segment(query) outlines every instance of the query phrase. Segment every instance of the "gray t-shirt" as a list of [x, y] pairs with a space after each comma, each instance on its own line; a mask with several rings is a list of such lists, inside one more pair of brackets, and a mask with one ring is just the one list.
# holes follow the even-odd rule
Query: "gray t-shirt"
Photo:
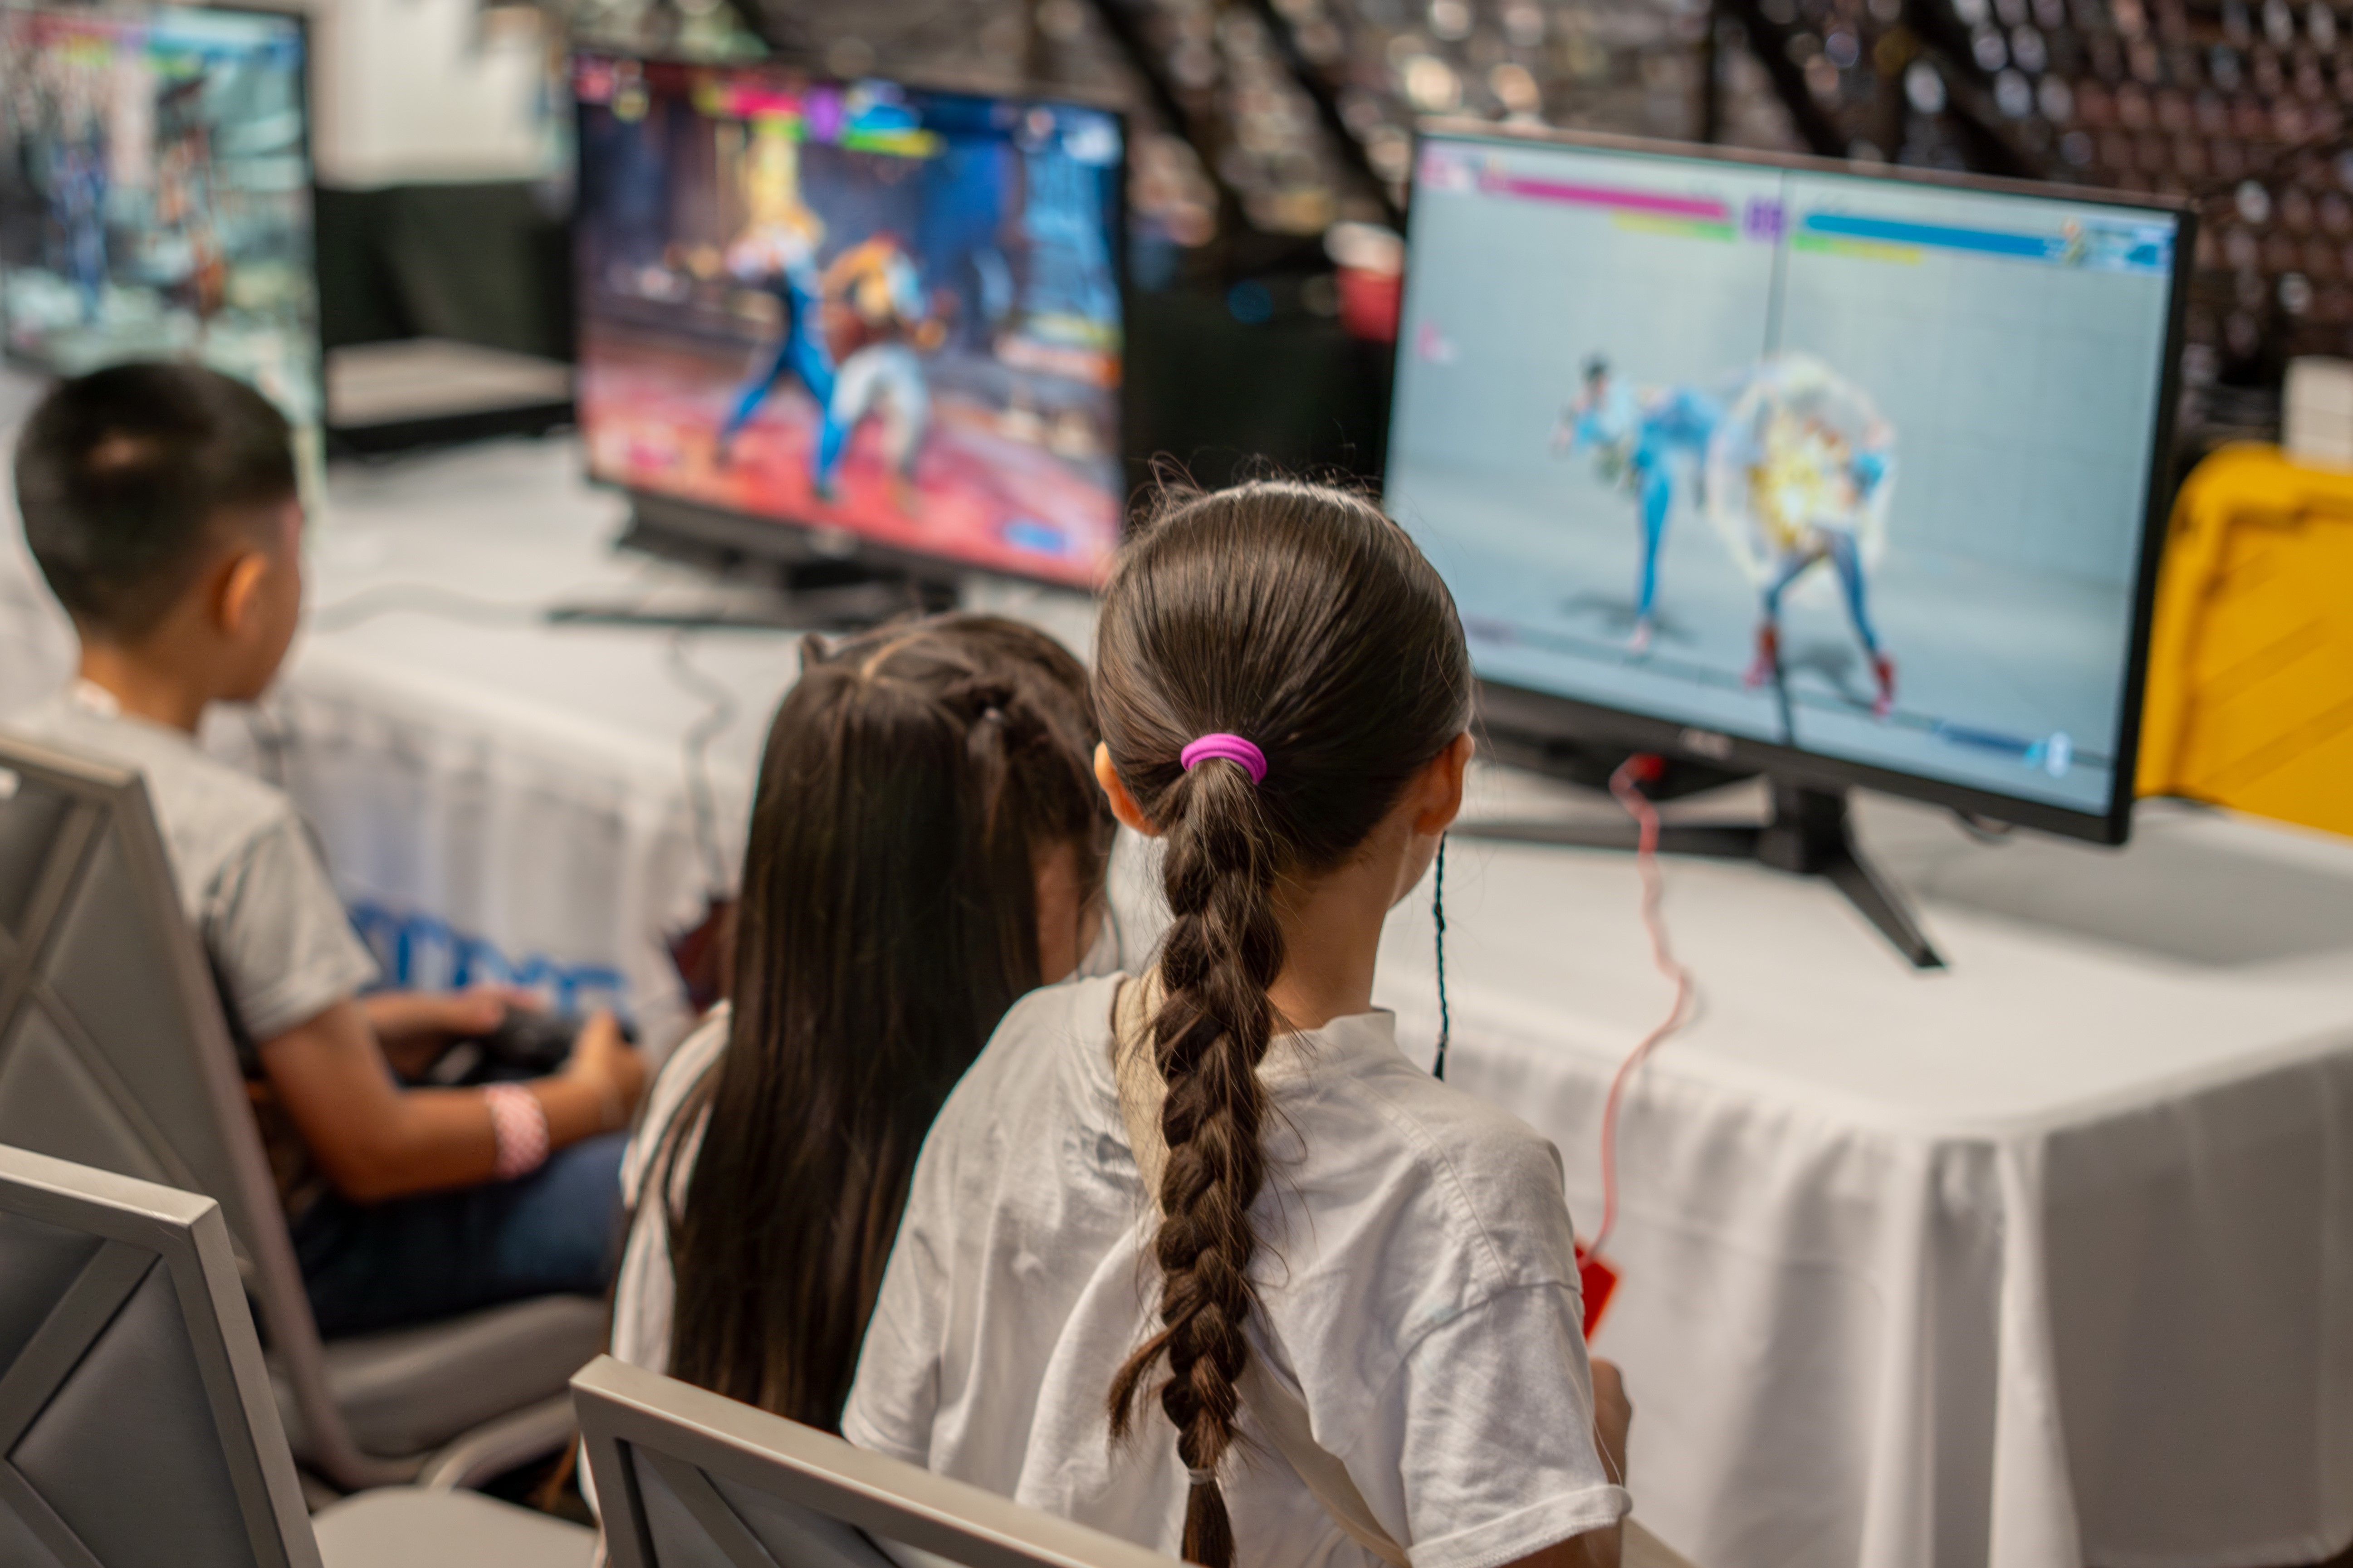
[[109, 694], [85, 682], [13, 720], [10, 726], [31, 738], [140, 771], [143, 777], [186, 910], [211, 963], [249, 1077], [259, 1072], [250, 1050], [346, 999], [377, 978], [378, 965], [350, 924], [309, 827], [284, 793], [208, 755], [186, 733], [121, 713]]

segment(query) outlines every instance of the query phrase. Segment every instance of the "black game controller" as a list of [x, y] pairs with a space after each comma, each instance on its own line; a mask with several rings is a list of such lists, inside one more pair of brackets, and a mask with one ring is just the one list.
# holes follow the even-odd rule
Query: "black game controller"
[[[586, 1020], [586, 1016], [509, 1006], [499, 1025], [486, 1034], [459, 1039], [438, 1059], [427, 1076], [433, 1083], [452, 1087], [533, 1079], [552, 1074], [563, 1068]], [[622, 1023], [619, 1030], [624, 1040], [635, 1045], [637, 1036], [629, 1024]]]

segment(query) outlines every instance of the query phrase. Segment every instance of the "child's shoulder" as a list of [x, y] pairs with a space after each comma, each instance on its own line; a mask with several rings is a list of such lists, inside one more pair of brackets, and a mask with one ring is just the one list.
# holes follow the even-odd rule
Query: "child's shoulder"
[[1348, 1202], [1384, 1209], [1405, 1233], [1425, 1237], [1412, 1246], [1456, 1255], [1472, 1291], [1574, 1277], [1573, 1237], [1565, 1197], [1562, 1161], [1555, 1143], [1509, 1111], [1435, 1079], [1391, 1046], [1386, 1051], [1343, 1051], [1345, 1070], [1315, 1074], [1306, 1100], [1293, 1102], [1313, 1178]]
[[90, 711], [62, 694], [27, 712], [10, 725], [33, 740], [50, 743], [95, 760], [133, 769], [141, 774], [160, 829], [174, 846], [198, 842], [224, 856], [265, 833], [301, 821], [290, 798], [280, 788], [207, 752], [190, 737], [156, 724]]
[[1068, 981], [1039, 987], [1018, 998], [1006, 1014], [951, 1100], [1025, 1096], [1039, 1091], [1060, 1076], [1075, 1071], [1082, 1080], [1109, 1079], [1109, 1046], [1113, 1005], [1124, 974]]
[[1073, 979], [1036, 988], [1018, 998], [1008, 1011], [992, 1036], [991, 1046], [1001, 1040], [1030, 1039], [1044, 1037], [1068, 1041], [1081, 1036], [1108, 1040], [1112, 1026], [1112, 1005], [1120, 987], [1129, 978], [1121, 973], [1109, 975]]

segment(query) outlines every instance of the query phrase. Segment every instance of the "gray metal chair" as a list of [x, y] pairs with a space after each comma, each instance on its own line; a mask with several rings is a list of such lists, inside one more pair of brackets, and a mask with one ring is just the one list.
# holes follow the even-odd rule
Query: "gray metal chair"
[[0, 1142], [216, 1199], [267, 1336], [271, 1373], [296, 1455], [346, 1489], [407, 1481], [460, 1487], [565, 1446], [573, 1427], [565, 1381], [606, 1343], [606, 1308], [594, 1299], [550, 1296], [422, 1327], [321, 1342], [208, 970], [182, 908], [142, 784], [136, 773], [0, 734]]
[[0, 1563], [64, 1568], [586, 1568], [594, 1550], [594, 1532], [475, 1494], [390, 1488], [338, 1501], [312, 1521], [307, 1514], [218, 1204], [201, 1195], [0, 1145]]
[[943, 1560], [969, 1568], [1177, 1568], [1173, 1560], [1125, 1541], [851, 1445], [833, 1436], [607, 1357], [598, 1357], [573, 1381], [574, 1393], [614, 1568], [930, 1568]]

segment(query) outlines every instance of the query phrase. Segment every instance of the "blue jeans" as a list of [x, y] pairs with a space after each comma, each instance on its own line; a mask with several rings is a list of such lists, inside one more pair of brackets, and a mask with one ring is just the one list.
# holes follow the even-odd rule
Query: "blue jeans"
[[620, 1209], [618, 1171], [628, 1138], [617, 1132], [566, 1146], [529, 1176], [457, 1191], [363, 1205], [327, 1193], [292, 1226], [295, 1249], [320, 1331], [329, 1338], [435, 1320], [508, 1301], [556, 1293], [598, 1295], [606, 1291], [617, 1256]]

